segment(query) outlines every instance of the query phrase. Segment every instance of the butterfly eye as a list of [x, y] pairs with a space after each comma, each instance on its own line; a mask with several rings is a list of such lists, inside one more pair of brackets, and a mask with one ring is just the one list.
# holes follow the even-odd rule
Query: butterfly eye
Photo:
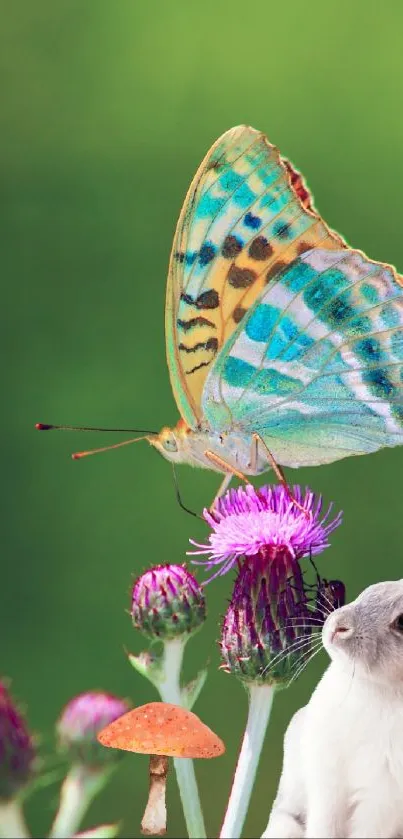
[[394, 621], [392, 625], [393, 628], [399, 632], [403, 633], [403, 614], [400, 614]]
[[172, 435], [168, 435], [163, 441], [163, 446], [166, 451], [171, 452], [176, 452], [178, 449], [176, 440], [174, 436]]

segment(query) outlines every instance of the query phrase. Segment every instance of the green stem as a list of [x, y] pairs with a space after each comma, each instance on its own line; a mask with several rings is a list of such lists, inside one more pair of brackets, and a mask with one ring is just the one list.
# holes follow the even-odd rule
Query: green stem
[[220, 835], [221, 839], [239, 839], [247, 813], [266, 730], [270, 715], [275, 687], [268, 685], [259, 685], [249, 684], [249, 704], [248, 717], [226, 813]]
[[4, 839], [28, 839], [29, 833], [24, 818], [20, 800], [17, 798], [10, 801], [0, 803], [0, 837], [4, 837]]
[[[174, 764], [188, 835], [192, 839], [205, 839], [206, 833], [195, 774], [192, 760], [187, 758], [174, 758]], [[174, 704], [183, 705], [180, 683], [180, 676], [185, 643], [182, 638], [164, 641], [164, 652], [161, 667], [161, 677], [155, 684], [163, 701]]]
[[82, 820], [90, 804], [95, 796], [104, 786], [110, 775], [110, 768], [99, 770], [90, 770], [86, 766], [78, 764], [71, 768], [65, 779], [61, 788], [59, 807], [50, 834], [50, 839], [65, 839], [65, 837], [72, 837], [78, 830]]

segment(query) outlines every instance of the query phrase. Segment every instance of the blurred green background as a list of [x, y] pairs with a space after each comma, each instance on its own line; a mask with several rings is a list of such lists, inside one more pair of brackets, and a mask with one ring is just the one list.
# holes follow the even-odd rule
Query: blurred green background
[[[101, 687], [143, 704], [156, 696], [125, 661], [124, 647], [138, 652], [145, 646], [127, 616], [131, 578], [151, 563], [183, 561], [190, 537], [203, 537], [203, 525], [182, 512], [175, 501], [170, 467], [144, 443], [75, 464], [68, 457], [73, 450], [114, 441], [107, 436], [41, 435], [32, 430], [36, 421], [133, 426], [154, 429], [177, 420], [164, 357], [163, 314], [166, 271], [173, 230], [190, 179], [211, 143], [226, 129], [243, 121], [263, 130], [306, 175], [324, 219], [372, 257], [403, 267], [401, 222], [403, 117], [401, 60], [402, 4], [396, 0], [384, 6], [366, 1], [328, 3], [216, 2], [109, 0], [18, 0], [2, 4], [0, 47], [3, 98], [0, 116], [1, 221], [3, 290], [2, 327], [4, 370], [2, 425], [3, 526], [1, 603], [2, 673], [12, 676], [14, 693], [26, 703], [30, 722], [48, 747], [60, 708], [76, 692]], [[372, 581], [401, 577], [401, 475], [403, 451], [398, 449], [288, 475], [308, 484], [345, 511], [345, 520], [321, 563], [322, 574], [345, 577], [351, 598]], [[197, 767], [210, 835], [217, 835], [245, 718], [246, 696], [241, 684], [218, 670], [217, 627], [232, 588], [229, 576], [208, 587], [208, 624], [188, 648], [187, 674], [210, 659], [210, 677], [195, 709], [227, 742], [224, 758]], [[306, 701], [326, 662], [321, 654], [293, 688], [277, 698], [245, 834], [257, 837], [265, 825], [280, 770], [283, 731], [292, 713]], [[145, 758], [134, 756], [123, 761], [108, 791], [94, 804], [85, 824], [123, 818], [123, 836], [136, 838], [147, 786]], [[181, 490], [188, 504], [197, 510], [210, 500], [218, 483], [213, 473], [180, 469]], [[37, 836], [47, 830], [58, 789], [52, 788], [29, 801], [27, 814]], [[185, 834], [177, 792], [171, 779], [169, 836]]]

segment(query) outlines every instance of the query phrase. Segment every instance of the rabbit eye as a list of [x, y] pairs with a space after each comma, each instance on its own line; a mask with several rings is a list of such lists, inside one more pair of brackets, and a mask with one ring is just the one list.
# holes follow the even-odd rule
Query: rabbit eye
[[403, 614], [400, 614], [394, 621], [392, 625], [394, 629], [402, 633], [403, 633]]

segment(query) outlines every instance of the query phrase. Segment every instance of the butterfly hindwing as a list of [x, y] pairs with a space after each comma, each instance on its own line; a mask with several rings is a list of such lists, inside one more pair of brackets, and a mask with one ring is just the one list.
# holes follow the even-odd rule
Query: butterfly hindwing
[[246, 315], [241, 325], [227, 342], [208, 377], [203, 394], [203, 414], [213, 430], [237, 429], [245, 433], [259, 432], [278, 462], [284, 465], [311, 465], [332, 461], [349, 454], [373, 451], [381, 447], [401, 444], [403, 439], [403, 292], [401, 281], [390, 266], [370, 261], [361, 252], [349, 249], [331, 251], [318, 248], [303, 254], [286, 267], [265, 290]]
[[263, 134], [245, 125], [229, 130], [216, 142], [200, 166], [187, 194], [174, 237], [167, 286], [166, 319], [167, 353], [172, 386], [182, 416], [191, 427], [203, 421], [202, 393], [208, 374], [220, 353], [256, 301], [267, 289], [281, 271], [301, 253], [319, 246], [323, 249], [339, 249], [345, 246], [344, 241], [326, 226], [313, 207], [312, 199], [301, 176], [267, 140]]

